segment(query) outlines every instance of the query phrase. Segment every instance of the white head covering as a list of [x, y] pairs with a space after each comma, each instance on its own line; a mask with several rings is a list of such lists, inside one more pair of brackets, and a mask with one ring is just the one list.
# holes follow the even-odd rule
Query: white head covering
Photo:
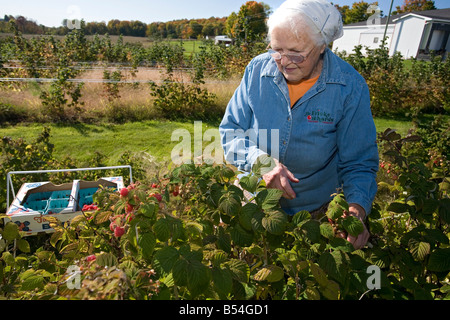
[[320, 32], [326, 43], [328, 44], [339, 38], [343, 35], [343, 26], [341, 14], [329, 1], [325, 0], [287, 0], [276, 10], [293, 10], [298, 11], [309, 17]]

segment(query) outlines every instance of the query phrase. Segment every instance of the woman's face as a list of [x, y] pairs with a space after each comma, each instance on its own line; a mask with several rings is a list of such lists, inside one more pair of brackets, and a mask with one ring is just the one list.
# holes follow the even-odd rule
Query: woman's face
[[[298, 37], [287, 28], [274, 28], [271, 35], [271, 42], [270, 44], [272, 49], [282, 54], [281, 60], [275, 60], [280, 71], [284, 76], [288, 82], [294, 83], [306, 79], [313, 78], [320, 75], [322, 68], [322, 62], [321, 55], [325, 49], [325, 45], [317, 47], [313, 41], [307, 33], [302, 34]], [[283, 54], [291, 54], [291, 53], [303, 55], [306, 58], [303, 62], [295, 64], [287, 57]]]

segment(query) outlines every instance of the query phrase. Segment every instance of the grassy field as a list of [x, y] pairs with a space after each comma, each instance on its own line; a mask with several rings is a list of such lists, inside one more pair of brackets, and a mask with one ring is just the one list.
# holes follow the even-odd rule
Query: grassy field
[[[191, 134], [192, 140], [194, 140], [194, 122], [178, 122], [151, 120], [152, 121], [132, 122], [121, 124], [87, 124], [67, 125], [47, 124], [51, 130], [51, 142], [55, 145], [54, 156], [58, 159], [68, 156], [82, 164], [89, 165], [88, 161], [94, 157], [96, 151], [106, 156], [108, 160], [107, 165], [115, 165], [123, 152], [128, 151], [135, 153], [140, 153], [144, 152], [146, 157], [150, 157], [158, 162], [165, 162], [170, 160], [172, 150], [181, 140], [171, 141], [172, 133], [178, 129], [188, 130]], [[44, 124], [31, 124], [29, 125], [19, 125], [0, 128], [0, 137], [8, 136], [14, 139], [22, 138], [31, 144], [42, 130]], [[383, 131], [387, 128], [392, 128], [404, 135], [412, 125], [406, 120], [377, 119], [374, 120], [378, 131]], [[217, 129], [217, 125], [203, 123], [203, 131], [210, 129]], [[204, 148], [209, 145], [209, 140], [202, 143]]]
[[[184, 40], [177, 39], [175, 40], [163, 40], [179, 44], [181, 40], [186, 53], [198, 52], [199, 48], [203, 41], [201, 40], [188, 40], [184, 39]], [[129, 43], [133, 44], [137, 43], [141, 43], [144, 48], [148, 47], [152, 45], [154, 41], [147, 37], [122, 36], [124, 43]], [[24, 34], [23, 37], [27, 39], [43, 37], [46, 37], [46, 35], [38, 35]], [[113, 43], [116, 43], [119, 38], [119, 35], [109, 35], [109, 37]], [[0, 39], [12, 36], [15, 34], [9, 33], [0, 33]], [[53, 35], [53, 38], [59, 40], [63, 40], [66, 36], [57, 35]], [[89, 40], [91, 40], [95, 37], [92, 35], [88, 35], [85, 37]], [[99, 35], [100, 39], [104, 37], [103, 35]]]

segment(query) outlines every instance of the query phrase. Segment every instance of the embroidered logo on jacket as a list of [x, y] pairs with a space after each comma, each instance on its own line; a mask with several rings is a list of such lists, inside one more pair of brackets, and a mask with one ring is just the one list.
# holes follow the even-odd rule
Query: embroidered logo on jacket
[[334, 122], [334, 118], [331, 115], [331, 114], [324, 111], [321, 111], [318, 109], [314, 111], [306, 111], [304, 115], [306, 116], [308, 122], [317, 123], [331, 124]]

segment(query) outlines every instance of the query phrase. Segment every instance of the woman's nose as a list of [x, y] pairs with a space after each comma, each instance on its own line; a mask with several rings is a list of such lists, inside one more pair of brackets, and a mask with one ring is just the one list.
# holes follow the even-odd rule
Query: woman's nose
[[285, 55], [281, 55], [281, 59], [280, 61], [281, 65], [286, 66], [290, 64], [291, 64], [291, 60], [286, 56]]

